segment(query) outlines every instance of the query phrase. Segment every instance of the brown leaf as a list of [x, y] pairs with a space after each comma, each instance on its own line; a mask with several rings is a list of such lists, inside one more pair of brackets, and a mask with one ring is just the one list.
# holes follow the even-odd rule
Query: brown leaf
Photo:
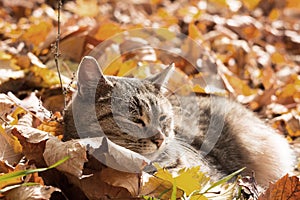
[[275, 80], [275, 75], [274, 71], [271, 66], [268, 65], [268, 66], [263, 69], [262, 72], [262, 83], [264, 86], [266, 90], [270, 89], [275, 82], [276, 78]]
[[56, 168], [60, 171], [66, 172], [75, 176], [79, 178], [82, 176], [82, 172], [84, 163], [87, 161], [86, 152], [86, 147], [75, 140], [71, 140], [66, 142], [62, 142], [56, 138], [55, 137], [51, 137], [46, 143], [45, 149], [43, 155], [44, 159], [48, 166], [49, 166], [66, 157], [67, 156], [71, 157], [66, 161]]
[[86, 169], [86, 173], [91, 174], [93, 175], [85, 178], [79, 179], [76, 177], [67, 174], [68, 180], [73, 184], [80, 188], [88, 198], [89, 199], [103, 199], [110, 198], [115, 199], [113, 198], [129, 199], [133, 199], [132, 196], [127, 189], [120, 187], [116, 187], [112, 186], [101, 180], [101, 171], [87, 171]]
[[287, 174], [275, 183], [274, 184], [270, 183], [269, 187], [266, 192], [259, 197], [259, 200], [283, 200], [287, 199], [292, 200], [296, 200], [300, 199], [300, 185], [299, 178], [295, 176], [289, 177], [288, 174]]
[[5, 94], [0, 94], [0, 119], [1, 117], [4, 121], [7, 117], [7, 115], [11, 113], [14, 106], [14, 102]]
[[293, 116], [287, 121], [286, 122], [286, 128], [288, 132], [291, 137], [299, 137], [300, 135], [300, 119], [299, 115], [295, 114], [297, 113], [292, 113]]
[[21, 186], [17, 188], [10, 190], [9, 191], [5, 193], [5, 199], [10, 200], [17, 200], [15, 199], [22, 200], [46, 200], [50, 199], [52, 193], [56, 191], [60, 191], [59, 189], [51, 186], [33, 185], [35, 186]]
[[115, 187], [120, 187], [124, 188], [128, 190], [132, 196], [136, 196], [138, 195], [139, 187], [139, 174], [128, 173], [119, 171], [110, 168], [106, 168], [101, 171], [101, 179], [105, 182]]

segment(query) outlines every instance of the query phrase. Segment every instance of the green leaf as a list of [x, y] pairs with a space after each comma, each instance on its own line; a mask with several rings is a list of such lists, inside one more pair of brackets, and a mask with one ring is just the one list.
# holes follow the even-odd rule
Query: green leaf
[[49, 169], [55, 168], [56, 167], [64, 162], [70, 158], [68, 156], [60, 160], [54, 164], [50, 166], [47, 168], [41, 168], [35, 169], [23, 170], [7, 173], [0, 176], [0, 182], [2, 186], [3, 184], [4, 183], [9, 183], [9, 182], [30, 174], [37, 172], [40, 172], [45, 171]]
[[235, 172], [234, 172], [231, 174], [212, 184], [204, 193], [206, 193], [213, 188], [217, 186], [225, 183], [231, 179], [235, 176], [237, 175], [245, 169], [245, 167], [241, 169], [240, 169]]

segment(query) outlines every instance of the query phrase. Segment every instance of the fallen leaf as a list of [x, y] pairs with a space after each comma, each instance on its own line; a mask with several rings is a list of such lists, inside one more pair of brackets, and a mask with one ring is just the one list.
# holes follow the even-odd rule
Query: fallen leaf
[[68, 2], [66, 5], [66, 9], [71, 11], [79, 15], [80, 16], [92, 17], [96, 17], [99, 12], [98, 8], [98, 4], [97, 0], [92, 0], [88, 1], [82, 0], [76, 0], [74, 4], [74, 2]]
[[5, 199], [10, 200], [17, 200], [15, 199], [22, 200], [49, 200], [53, 192], [60, 192], [60, 189], [50, 186], [35, 185], [33, 186], [21, 186], [17, 188], [15, 188], [6, 192], [5, 193]]
[[117, 34], [123, 31], [123, 30], [119, 24], [111, 21], [106, 21], [108, 22], [102, 22], [95, 34], [94, 37], [98, 40], [103, 41], [107, 39], [108, 39], [116, 34]]
[[274, 184], [270, 183], [269, 187], [264, 194], [261, 195], [258, 200], [284, 200], [282, 199], [296, 200], [300, 199], [300, 185], [299, 178], [295, 176], [290, 177], [287, 175], [286, 175], [283, 177], [275, 183]]
[[137, 196], [139, 193], [139, 174], [128, 173], [119, 171], [110, 168], [106, 168], [101, 171], [101, 180], [112, 186], [116, 187], [120, 187], [124, 188], [128, 190], [132, 196]]
[[43, 20], [42, 19], [39, 23], [33, 24], [30, 27], [21, 37], [22, 41], [23, 40], [30, 45], [34, 45], [36, 49], [41, 45], [46, 38], [49, 32], [52, 30], [53, 26], [51, 21]]
[[9, 115], [12, 111], [14, 107], [15, 103], [5, 94], [1, 93], [0, 96], [0, 117], [1, 119], [6, 121], [7, 119], [7, 115]]
[[49, 166], [66, 157], [66, 156], [70, 157], [67, 161], [56, 167], [59, 171], [65, 172], [73, 175], [78, 178], [82, 177], [83, 171], [82, 173], [84, 163], [88, 161], [86, 155], [86, 147], [75, 140], [71, 140], [66, 142], [63, 142], [54, 137], [51, 137], [46, 143], [45, 149], [43, 155], [45, 161], [48, 166]]

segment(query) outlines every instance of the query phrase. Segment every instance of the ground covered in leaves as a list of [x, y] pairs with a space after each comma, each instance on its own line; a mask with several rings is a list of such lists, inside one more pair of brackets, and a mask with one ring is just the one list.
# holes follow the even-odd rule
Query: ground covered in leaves
[[[157, 198], [166, 199], [208, 199], [223, 198], [258, 199], [251, 181], [243, 179], [227, 186], [226, 179], [216, 183], [228, 192], [219, 195], [210, 189], [214, 184], [197, 168], [182, 170], [176, 178], [160, 167], [155, 177], [147, 177], [136, 174], [120, 172], [99, 164], [97, 168], [84, 165], [85, 161], [96, 162], [86, 154], [88, 147], [83, 141], [62, 142], [62, 112], [65, 102], [69, 100], [76, 87], [75, 75], [76, 68], [82, 57], [89, 54], [103, 58], [103, 70], [107, 75], [146, 77], [161, 70], [166, 65], [174, 62], [178, 73], [177, 83], [171, 83], [170, 87], [177, 88], [179, 84], [183, 93], [201, 93], [227, 96], [235, 99], [254, 111], [287, 138], [299, 154], [300, 147], [300, 65], [300, 4], [298, 0], [186, 0], [172, 1], [164, 0], [104, 1], [90, 0], [62, 1], [59, 22], [58, 20], [58, 3], [54, 0], [22, 0], [16, 1], [2, 0], [0, 4], [0, 127], [0, 199], [51, 199], [69, 199], [97, 199], [115, 197]], [[259, 199], [300, 199], [299, 186], [299, 178], [286, 176], [271, 185]], [[58, 57], [64, 90], [63, 96], [54, 58]], [[70, 158], [53, 169], [51, 165], [65, 158]], [[143, 160], [137, 159], [135, 167], [139, 167]], [[299, 166], [295, 166], [294, 175], [297, 175]], [[85, 174], [94, 174], [94, 176], [82, 178]], [[235, 189], [240, 187], [241, 195]], [[59, 38], [59, 46], [54, 44]], [[61, 34], [58, 38], [58, 27]]]

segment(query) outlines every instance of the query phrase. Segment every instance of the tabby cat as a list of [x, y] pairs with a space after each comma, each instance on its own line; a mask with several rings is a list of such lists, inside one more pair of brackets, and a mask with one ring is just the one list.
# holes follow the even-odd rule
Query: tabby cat
[[[269, 182], [276, 180], [293, 168], [294, 160], [293, 152], [285, 138], [278, 134], [250, 111], [237, 103], [222, 97], [215, 97], [167, 95], [165, 87], [175, 68], [169, 67], [157, 75], [141, 80], [130, 78], [110, 76], [104, 76], [96, 60], [92, 57], [86, 56], [80, 63], [78, 73], [78, 91], [66, 111], [64, 117], [65, 123], [64, 140], [68, 140], [81, 137], [91, 137], [98, 136], [100, 132], [99, 125], [106, 136], [114, 143], [141, 154], [164, 167], [172, 169], [200, 165], [202, 170], [207, 172], [214, 179], [218, 179], [239, 169], [246, 167], [244, 174], [255, 172], [256, 181], [262, 186], [267, 186]], [[75, 116], [80, 119], [75, 126], [74, 120]]]

